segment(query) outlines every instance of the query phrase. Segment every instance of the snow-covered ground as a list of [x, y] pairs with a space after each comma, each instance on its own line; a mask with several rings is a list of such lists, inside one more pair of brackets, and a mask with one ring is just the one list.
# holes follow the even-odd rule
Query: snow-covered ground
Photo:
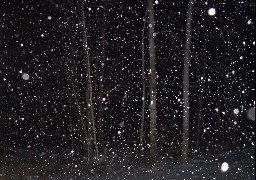
[[[170, 157], [164, 158], [152, 168], [148, 167], [142, 162], [138, 165], [133, 161], [122, 166], [118, 165], [110, 171], [108, 176], [103, 177], [100, 179], [127, 179], [134, 180], [139, 179], [143, 180], [156, 179], [255, 179], [255, 153], [254, 148], [244, 148], [246, 149], [234, 150], [225, 152], [217, 154], [212, 154], [208, 153], [192, 155], [187, 165], [182, 165], [176, 160]], [[227, 169], [223, 169], [223, 164], [228, 165]]]
[[107, 179], [111, 180], [124, 179], [132, 180], [169, 179], [242, 179], [255, 179], [255, 147], [246, 148], [216, 153], [211, 152], [198, 154], [192, 154], [189, 159], [188, 164], [182, 166], [177, 159], [170, 157], [162, 157], [154, 166], [150, 166], [147, 162], [146, 158], [136, 158], [135, 154], [124, 153], [117, 155], [117, 153], [110, 152], [106, 157], [102, 159], [102, 163], [101, 167], [88, 175], [86, 168], [85, 162], [79, 163], [82, 159], [77, 156], [72, 159], [63, 157], [60, 153], [48, 155], [43, 153], [36, 155], [36, 153], [23, 153], [19, 152], [18, 155], [14, 153], [7, 156], [1, 155], [0, 164], [0, 179], [28, 179], [32, 180], [41, 179], [59, 179], [63, 180], [78, 179]]

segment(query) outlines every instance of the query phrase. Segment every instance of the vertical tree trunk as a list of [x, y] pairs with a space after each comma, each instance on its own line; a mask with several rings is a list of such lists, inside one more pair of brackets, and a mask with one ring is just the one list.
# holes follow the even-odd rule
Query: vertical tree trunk
[[[82, 108], [81, 104], [79, 100], [79, 95], [76, 89], [75, 82], [75, 78], [73, 74], [74, 70], [73, 66], [72, 68], [72, 63], [70, 59], [69, 62], [64, 62], [64, 66], [66, 66], [66, 70], [65, 71], [68, 83], [69, 89], [69, 94], [73, 94], [73, 96], [71, 95], [69, 96], [70, 110], [72, 107], [72, 101], [74, 101], [73, 103], [75, 104], [77, 112], [77, 117], [79, 120], [79, 125], [81, 126], [80, 131], [80, 137], [84, 139], [86, 139], [87, 138], [86, 123], [83, 117], [84, 117], [82, 112]], [[73, 135], [72, 122], [70, 119], [71, 135], [72, 147], [72, 151], [74, 150], [73, 139], [74, 138]], [[71, 114], [71, 109], [70, 112]]]
[[85, 21], [84, 6], [84, 2], [85, 1], [81, 0], [81, 8], [82, 18], [81, 22], [82, 24], [83, 42], [84, 58], [86, 66], [86, 79], [87, 81], [86, 86], [87, 84], [86, 91], [87, 113], [88, 121], [88, 140], [87, 138], [88, 144], [88, 166], [89, 170], [92, 169], [93, 161], [93, 151], [92, 142], [94, 139], [94, 143], [96, 152], [96, 157], [98, 161], [98, 149], [96, 135], [96, 131], [94, 118], [94, 114], [92, 88], [91, 73], [89, 56], [87, 38], [87, 31], [85, 27]]
[[105, 50], [106, 42], [106, 2], [105, 0], [102, 0], [102, 4], [103, 10], [102, 15], [102, 23], [101, 48], [100, 67], [100, 72], [99, 91], [99, 115], [98, 132], [99, 150], [99, 154], [102, 155], [103, 155], [105, 150], [104, 131], [104, 118], [103, 101], [104, 89], [103, 85], [104, 79], [104, 66], [106, 58]]
[[201, 129], [202, 122], [203, 118], [203, 105], [202, 107], [203, 103], [204, 90], [205, 82], [205, 69], [206, 67], [205, 56], [203, 56], [203, 72], [201, 76], [199, 77], [200, 89], [198, 101], [198, 105], [199, 111], [198, 115], [197, 128], [197, 134], [196, 147], [198, 152], [200, 148], [201, 131], [200, 129]]
[[146, 90], [145, 73], [145, 48], [144, 41], [146, 25], [146, 20], [148, 12], [148, 9], [146, 9], [145, 15], [143, 21], [144, 21], [143, 25], [142, 34], [141, 51], [142, 55], [142, 117], [141, 124], [140, 135], [140, 139], [141, 153], [143, 153], [144, 147], [144, 132], [145, 114], [145, 100]]
[[149, 20], [149, 50], [150, 70], [150, 85], [149, 89], [150, 93], [150, 154], [152, 162], [155, 162], [157, 157], [157, 138], [156, 119], [156, 62], [155, 47], [154, 30], [155, 20], [154, 13], [153, 0], [148, 0]]
[[184, 59], [184, 63], [183, 82], [183, 127], [182, 136], [181, 163], [184, 164], [187, 162], [188, 155], [189, 135], [189, 68], [191, 59], [190, 50], [191, 45], [192, 27], [192, 0], [189, 0], [188, 4], [188, 8], [186, 24], [186, 33], [185, 50], [184, 55], [185, 53]]

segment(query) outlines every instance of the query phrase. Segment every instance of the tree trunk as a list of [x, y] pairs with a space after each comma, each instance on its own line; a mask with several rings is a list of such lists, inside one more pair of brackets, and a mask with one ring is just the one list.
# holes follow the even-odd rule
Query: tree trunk
[[88, 140], [87, 138], [88, 146], [88, 169], [90, 170], [92, 169], [93, 161], [93, 152], [92, 141], [94, 141], [95, 148], [96, 152], [96, 157], [98, 161], [98, 149], [96, 136], [96, 132], [94, 116], [93, 99], [92, 88], [91, 73], [89, 56], [87, 38], [87, 31], [85, 27], [85, 21], [84, 6], [84, 2], [85, 1], [81, 0], [81, 4], [82, 22], [83, 44], [84, 55], [84, 59], [86, 66], [86, 79], [87, 81], [86, 86], [87, 84], [86, 91], [87, 113], [88, 121]]
[[187, 163], [188, 154], [189, 136], [189, 69], [191, 57], [190, 52], [191, 43], [192, 29], [192, 0], [189, 0], [188, 5], [188, 10], [186, 24], [186, 33], [185, 50], [184, 55], [185, 53], [184, 59], [184, 63], [183, 82], [183, 127], [182, 136], [181, 163], [183, 164]]
[[102, 25], [101, 48], [100, 67], [100, 72], [99, 91], [99, 115], [98, 132], [99, 150], [99, 154], [102, 155], [103, 155], [105, 150], [104, 131], [104, 118], [103, 101], [104, 89], [103, 85], [104, 79], [104, 66], [106, 59], [105, 49], [106, 43], [106, 4], [105, 0], [102, 0], [102, 4], [103, 10], [102, 15]]
[[148, 9], [146, 9], [145, 16], [143, 20], [144, 21], [143, 25], [142, 34], [141, 51], [142, 55], [142, 113], [141, 111], [142, 115], [141, 125], [140, 134], [140, 139], [141, 153], [143, 153], [144, 149], [144, 132], [145, 114], [145, 100], [146, 90], [145, 73], [145, 48], [144, 41], [146, 25], [146, 20], [148, 12]]
[[153, 0], [148, 0], [149, 20], [149, 51], [150, 71], [150, 84], [149, 88], [150, 94], [150, 151], [151, 161], [155, 163], [157, 156], [157, 138], [156, 119], [156, 60], [155, 49], [154, 28], [155, 20], [154, 13]]
[[200, 146], [201, 132], [201, 128], [203, 117], [203, 105], [202, 107], [203, 103], [204, 90], [205, 82], [205, 69], [206, 67], [205, 56], [203, 56], [203, 71], [201, 76], [199, 77], [200, 89], [198, 101], [198, 105], [199, 111], [198, 115], [197, 128], [197, 135], [196, 146], [198, 153], [200, 150]]

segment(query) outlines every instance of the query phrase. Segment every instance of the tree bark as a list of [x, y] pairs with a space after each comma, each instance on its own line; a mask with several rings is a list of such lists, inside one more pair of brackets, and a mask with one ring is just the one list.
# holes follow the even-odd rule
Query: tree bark
[[144, 149], [144, 132], [145, 114], [145, 101], [146, 91], [145, 68], [145, 48], [144, 41], [146, 25], [146, 20], [148, 13], [148, 9], [146, 9], [145, 15], [143, 20], [144, 22], [143, 24], [141, 45], [142, 61], [142, 113], [141, 111], [142, 115], [141, 125], [140, 134], [140, 139], [141, 153], [143, 153]]
[[184, 55], [184, 63], [183, 82], [183, 127], [182, 136], [181, 163], [183, 164], [187, 163], [188, 154], [189, 138], [189, 69], [191, 58], [190, 49], [191, 45], [192, 29], [192, 0], [189, 0], [188, 4], [188, 8], [186, 24], [186, 35]]
[[83, 38], [83, 43], [84, 59], [86, 66], [86, 81], [87, 79], [86, 87], [86, 97], [87, 107], [88, 127], [88, 140], [87, 138], [88, 146], [88, 169], [90, 170], [92, 169], [93, 161], [93, 150], [92, 141], [94, 141], [95, 148], [96, 152], [96, 157], [98, 161], [98, 148], [97, 143], [96, 132], [94, 116], [94, 111], [93, 98], [92, 87], [91, 74], [90, 63], [88, 46], [87, 39], [87, 33], [85, 19], [84, 6], [84, 2], [85, 1], [81, 0], [81, 7], [82, 21], [81, 19]]
[[203, 68], [202, 72], [203, 71], [201, 76], [199, 77], [200, 89], [198, 101], [198, 105], [199, 111], [198, 115], [197, 128], [197, 136], [196, 145], [198, 153], [200, 149], [201, 130], [201, 126], [203, 122], [202, 123], [203, 117], [203, 105], [202, 107], [203, 103], [204, 92], [205, 82], [205, 73], [206, 63], [204, 58], [206, 57], [204, 55], [203, 57]]
[[148, 0], [149, 20], [149, 28], [148, 33], [149, 31], [149, 51], [150, 71], [150, 83], [149, 87], [150, 95], [150, 150], [151, 162], [155, 162], [157, 158], [157, 138], [156, 119], [156, 83], [157, 85], [156, 79], [157, 75], [156, 74], [156, 63], [155, 44], [154, 33], [155, 17], [154, 13], [153, 0]]
[[99, 154], [102, 155], [103, 155], [105, 150], [104, 131], [104, 112], [103, 107], [104, 89], [103, 85], [104, 79], [104, 66], [106, 59], [105, 47], [106, 45], [106, 5], [106, 1], [104, 0], [102, 0], [102, 4], [103, 10], [102, 15], [102, 23], [101, 48], [100, 67], [100, 72], [99, 91], [99, 115], [98, 132], [99, 150]]

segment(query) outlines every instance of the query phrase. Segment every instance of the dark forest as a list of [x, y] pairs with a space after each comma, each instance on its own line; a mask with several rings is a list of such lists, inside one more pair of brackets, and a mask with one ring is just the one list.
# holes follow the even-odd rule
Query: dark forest
[[[183, 179], [222, 178], [255, 179], [255, 12], [255, 1], [251, 0], [228, 1], [192, 0], [181, 1], [153, 0], [143, 1], [129, 0], [40, 0], [4, 0], [0, 6], [0, 179], [153, 179]], [[224, 171], [218, 167], [229, 161], [230, 169]], [[208, 168], [197, 164], [200, 156], [203, 163], [209, 163]], [[201, 173], [197, 168], [207, 168]]]

